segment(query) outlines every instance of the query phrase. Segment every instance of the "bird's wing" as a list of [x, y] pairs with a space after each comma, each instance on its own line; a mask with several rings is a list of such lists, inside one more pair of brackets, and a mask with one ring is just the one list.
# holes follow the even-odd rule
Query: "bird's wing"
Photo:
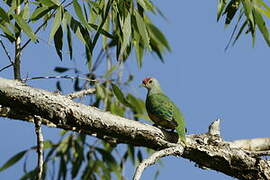
[[150, 96], [149, 96], [146, 102], [146, 107], [149, 114], [155, 115], [157, 118], [168, 121], [173, 121], [176, 123], [177, 123], [175, 119], [175, 108], [177, 108], [174, 104], [168, 97], [163, 94], [155, 94]]

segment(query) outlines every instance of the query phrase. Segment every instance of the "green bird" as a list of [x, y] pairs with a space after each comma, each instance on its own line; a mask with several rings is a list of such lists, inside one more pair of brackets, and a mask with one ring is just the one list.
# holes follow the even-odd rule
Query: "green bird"
[[182, 114], [178, 108], [163, 92], [158, 81], [154, 78], [145, 78], [142, 83], [143, 88], [144, 86], [148, 91], [146, 99], [146, 108], [148, 115], [153, 122], [156, 123], [153, 125], [157, 125], [160, 126], [165, 129], [172, 129], [172, 130], [176, 129], [177, 132], [181, 141], [185, 142], [185, 123], [184, 118]]

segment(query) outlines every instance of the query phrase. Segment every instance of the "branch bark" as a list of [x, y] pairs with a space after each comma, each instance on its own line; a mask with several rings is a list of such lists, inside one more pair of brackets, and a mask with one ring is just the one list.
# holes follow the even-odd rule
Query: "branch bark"
[[37, 171], [38, 171], [37, 175], [36, 180], [42, 180], [43, 168], [43, 148], [44, 148], [43, 144], [44, 140], [43, 141], [43, 136], [41, 128], [41, 123], [42, 119], [40, 117], [36, 116], [35, 117], [35, 130], [37, 138], [37, 152], [38, 156]]
[[[43, 90], [30, 87], [18, 81], [0, 78], [0, 116], [33, 122], [33, 117], [38, 116], [42, 119], [42, 123], [49, 126], [62, 128], [84, 133], [104, 139], [108, 138], [113, 139], [115, 143], [125, 143], [137, 146], [142, 146], [154, 149], [159, 150], [175, 146], [178, 139], [177, 134], [172, 132], [168, 132], [147, 124], [142, 123], [114, 115], [108, 112], [102, 111], [96, 108], [77, 103], [62, 95], [56, 94]], [[191, 160], [200, 166], [199, 167], [209, 168], [239, 179], [270, 179], [270, 162], [253, 155], [241, 147], [235, 147], [232, 142], [226, 142], [214, 131], [216, 135], [208, 133], [196, 135], [187, 135], [187, 144], [181, 157]]]
[[171, 155], [177, 156], [181, 156], [184, 150], [184, 147], [180, 145], [177, 145], [177, 146], [164, 149], [161, 150], [154, 153], [148, 158], [142, 161], [137, 168], [134, 175], [133, 180], [140, 180], [140, 178], [142, 174], [145, 169], [146, 168], [156, 163], [160, 158]]
[[[20, 80], [21, 80], [21, 70], [20, 72], [21, 66], [21, 29], [17, 23], [15, 23], [15, 25], [18, 29], [18, 32], [14, 35], [16, 36], [15, 43], [15, 56], [13, 66], [14, 74], [14, 78]], [[15, 14], [18, 15], [19, 15], [21, 11], [21, 7], [20, 4], [17, 4], [17, 6], [15, 10]]]

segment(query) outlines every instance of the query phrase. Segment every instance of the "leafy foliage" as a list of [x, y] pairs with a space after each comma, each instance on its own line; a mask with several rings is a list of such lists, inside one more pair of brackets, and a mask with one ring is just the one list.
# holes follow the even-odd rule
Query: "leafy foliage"
[[[13, 42], [16, 37], [16, 32], [22, 30], [31, 41], [37, 42], [37, 33], [43, 28], [47, 29], [47, 25], [51, 20], [52, 24], [49, 36], [50, 40], [54, 39], [55, 48], [58, 55], [62, 61], [64, 36], [66, 38], [71, 59], [73, 50], [72, 39], [73, 36], [77, 37], [85, 46], [88, 65], [91, 71], [92, 65], [92, 60], [93, 51], [100, 37], [102, 37], [103, 44], [103, 48], [115, 48], [117, 60], [125, 61], [129, 56], [133, 47], [135, 48], [136, 55], [139, 67], [141, 68], [144, 51], [152, 52], [156, 54], [162, 59], [162, 54], [165, 49], [170, 50], [169, 44], [159, 29], [153, 24], [146, 14], [148, 13], [157, 13], [156, 7], [148, 0], [138, 0], [137, 2], [132, 0], [125, 1], [115, 0], [80, 1], [74, 0], [71, 2], [62, 1], [61, 3], [57, 0], [40, 0], [34, 1], [22, 0], [20, 4], [21, 13], [17, 15], [14, 11], [18, 5], [16, 0], [6, 0], [5, 2], [8, 7], [7, 9], [0, 8], [0, 28], [3, 32], [3, 36]], [[34, 31], [32, 27], [36, 24], [42, 24]]]
[[[270, 18], [270, 8], [267, 3], [262, 0], [232, 0], [228, 2], [227, 0], [219, 0], [218, 3], [217, 20], [220, 20], [221, 15], [226, 15], [225, 22], [225, 26], [230, 25], [233, 19], [237, 19], [234, 29], [227, 47], [232, 43], [233, 46], [243, 32], [243, 31], [247, 34], [251, 34], [253, 47], [255, 42], [256, 36], [256, 30], [258, 29], [262, 35], [268, 46], [270, 46], [270, 41], [269, 32], [266, 24], [267, 18]], [[235, 18], [237, 14], [238, 18]]]
[[[43, 30], [48, 34], [48, 40], [53, 41], [56, 53], [62, 61], [74, 58], [74, 41], [78, 40], [84, 46], [88, 72], [83, 72], [79, 69], [66, 67], [55, 67], [54, 71], [61, 74], [72, 73], [77, 77], [72, 81], [70, 89], [77, 91], [94, 87], [95, 92], [86, 97], [78, 99], [83, 103], [94, 106], [117, 115], [137, 120], [141, 118], [147, 119], [144, 105], [144, 101], [122, 90], [128, 87], [134, 78], [132, 74], [123, 75], [123, 65], [132, 53], [136, 54], [138, 67], [142, 67], [144, 55], [148, 52], [156, 54], [163, 61], [162, 55], [166, 50], [170, 50], [170, 46], [162, 32], [151, 21], [148, 15], [152, 14], [156, 15], [160, 12], [150, 0], [88, 0], [84, 1], [72, 0], [34, 0], [4, 0], [0, 10], [0, 35], [8, 41], [13, 44], [17, 38], [22, 36], [21, 51], [32, 42], [39, 44], [39, 32]], [[127, 161], [131, 161], [133, 165], [141, 161], [144, 154], [151, 151], [127, 145], [119, 147], [109, 140], [94, 139], [83, 134], [62, 131], [58, 142], [45, 141], [45, 161], [43, 178], [52, 179], [110, 179], [114, 178], [123, 179], [123, 172]], [[0, 167], [2, 171], [12, 166], [21, 160], [29, 153], [34, 153], [36, 147], [32, 147], [15, 155]], [[37, 173], [37, 169], [27, 169], [28, 162], [25, 157], [23, 180], [34, 179]], [[62, 86], [62, 80], [57, 80], [56, 89], [60, 92], [64, 90]], [[66, 54], [65, 46], [69, 50]]]

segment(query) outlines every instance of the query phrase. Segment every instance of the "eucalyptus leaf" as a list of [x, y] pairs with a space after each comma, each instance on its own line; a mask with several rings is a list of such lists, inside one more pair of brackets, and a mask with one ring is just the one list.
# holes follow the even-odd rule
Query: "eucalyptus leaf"
[[0, 172], [12, 166], [20, 160], [21, 160], [24, 155], [29, 151], [25, 150], [23, 151], [22, 151], [18, 153], [12, 157], [1, 167], [0, 168]]
[[35, 42], [37, 39], [37, 38], [33, 31], [32, 30], [32, 29], [21, 16], [14, 14], [12, 14], [12, 15], [16, 21], [16, 22], [27, 36], [33, 41]]

